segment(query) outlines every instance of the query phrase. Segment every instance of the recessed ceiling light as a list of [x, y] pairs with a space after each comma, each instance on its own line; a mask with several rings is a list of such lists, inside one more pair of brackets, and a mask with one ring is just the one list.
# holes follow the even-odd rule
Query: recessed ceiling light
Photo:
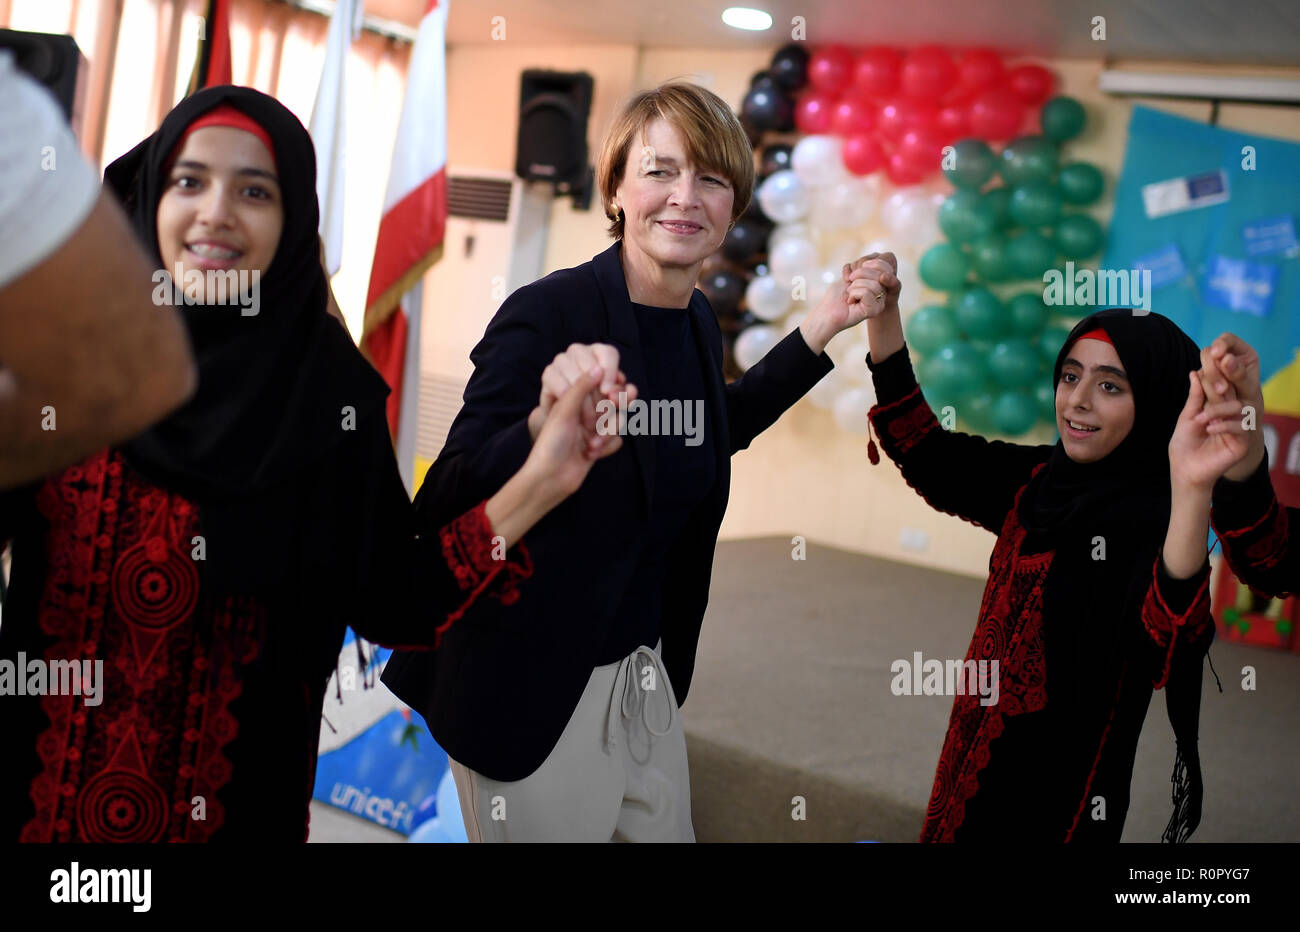
[[722, 18], [724, 23], [734, 28], [756, 31], [766, 30], [771, 28], [773, 21], [771, 15], [761, 10], [743, 7], [732, 7], [723, 11]]

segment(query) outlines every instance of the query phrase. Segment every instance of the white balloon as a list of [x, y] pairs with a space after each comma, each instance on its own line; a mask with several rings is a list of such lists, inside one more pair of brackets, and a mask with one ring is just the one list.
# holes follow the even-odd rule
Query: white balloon
[[825, 375], [805, 396], [814, 407], [823, 410], [831, 410], [843, 387], [843, 384], [837, 371], [833, 370]]
[[766, 179], [758, 190], [758, 197], [761, 209], [766, 216], [776, 223], [791, 223], [805, 216], [809, 209], [811, 200], [807, 185], [792, 171], [787, 169], [775, 172]]
[[781, 243], [791, 239], [802, 239], [811, 241], [813, 236], [812, 228], [806, 222], [796, 222], [787, 224], [780, 224], [773, 228], [768, 238], [767, 249], [769, 256]]
[[854, 240], [850, 239], [838, 239], [824, 249], [827, 266], [841, 269], [846, 264], [850, 264], [865, 253], [859, 251]]
[[769, 252], [769, 274], [782, 288], [789, 289], [797, 276], [805, 281], [805, 287], [810, 287], [811, 280], [819, 274], [820, 262], [817, 251], [812, 242], [806, 239], [785, 239]]
[[875, 403], [875, 394], [873, 389], [866, 385], [854, 385], [843, 390], [835, 400], [833, 407], [833, 415], [838, 425], [843, 429], [854, 434], [868, 435], [868, 412]]
[[800, 326], [807, 316], [807, 312], [801, 311], [796, 311], [787, 315], [783, 323], [783, 329], [784, 335], [788, 335]]
[[870, 350], [870, 345], [864, 336], [860, 336], [857, 340], [843, 352], [844, 360], [836, 360], [836, 365], [845, 379], [851, 382], [859, 384], [871, 384], [872, 378], [866, 363], [866, 357]]
[[747, 370], [763, 358], [784, 337], [778, 327], [767, 325], [754, 325], [745, 329], [737, 336], [734, 346], [734, 358], [742, 371]]
[[900, 188], [887, 198], [882, 208], [882, 218], [886, 226], [899, 241], [914, 247], [928, 245], [940, 240], [942, 235], [937, 222], [938, 206], [931, 192], [921, 187]]
[[807, 185], [816, 186], [829, 184], [846, 178], [848, 174], [842, 160], [842, 142], [838, 137], [829, 135], [809, 135], [800, 140], [791, 152], [791, 164], [793, 172]]
[[811, 224], [820, 230], [839, 230], [856, 228], [864, 225], [875, 211], [878, 200], [878, 182], [873, 178], [849, 178], [824, 185], [815, 189], [810, 216]]
[[755, 277], [748, 285], [746, 291], [746, 305], [748, 310], [762, 321], [776, 321], [788, 311], [791, 302], [789, 289], [781, 286], [771, 275]]

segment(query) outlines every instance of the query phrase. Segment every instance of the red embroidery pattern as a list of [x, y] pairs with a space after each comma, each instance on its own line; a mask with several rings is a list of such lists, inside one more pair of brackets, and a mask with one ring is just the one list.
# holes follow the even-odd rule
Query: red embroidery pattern
[[1019, 552], [1025, 533], [1016, 516], [1023, 486], [1005, 521], [990, 560], [990, 571], [975, 632], [964, 660], [999, 660], [999, 700], [995, 705], [981, 706], [978, 695], [968, 694], [955, 697], [920, 840], [924, 842], [950, 842], [964, 819], [966, 803], [977, 794], [979, 772], [990, 763], [989, 743], [1003, 733], [1006, 718], [1043, 709], [1047, 704], [1046, 653], [1042, 621], [1042, 593], [1054, 553], [1050, 552], [1020, 557]]
[[[462, 590], [469, 590], [470, 594], [461, 606], [449, 614], [436, 630], [435, 648], [440, 645], [444, 635], [495, 579], [500, 581], [493, 595], [504, 605], [513, 605], [519, 598], [518, 584], [533, 575], [533, 565], [527, 549], [522, 541], [516, 544], [517, 556], [503, 561], [492, 558], [494, 532], [486, 515], [486, 501], [439, 530], [443, 556]], [[504, 579], [499, 575], [504, 568]]]
[[1253, 538], [1244, 548], [1224, 546], [1224, 554], [1235, 574], [1240, 576], [1233, 564], [1244, 559], [1249, 567], [1265, 571], [1274, 569], [1282, 561], [1289, 535], [1289, 522], [1288, 513], [1274, 497], [1268, 510], [1259, 521], [1247, 528], [1218, 532], [1226, 543]]
[[1213, 623], [1210, 612], [1209, 577], [1207, 573], [1188, 609], [1180, 614], [1172, 612], [1159, 591], [1157, 571], [1160, 559], [1158, 555], [1152, 569], [1152, 582], [1148, 589], [1142, 604], [1141, 619], [1145, 630], [1158, 647], [1164, 648], [1166, 652], [1161, 672], [1152, 683], [1155, 689], [1163, 688], [1168, 679], [1174, 648], [1180, 641], [1187, 642], [1198, 640], [1208, 632]]
[[909, 451], [932, 430], [940, 428], [939, 422], [924, 400], [918, 387], [903, 398], [889, 405], [874, 407], [869, 413], [869, 418], [878, 433], [882, 432], [876, 420], [894, 407], [901, 407], [901, 412], [887, 417], [886, 431], [898, 452], [905, 453]]
[[[44, 659], [103, 661], [101, 705], [87, 706], [82, 696], [47, 695], [40, 700], [51, 725], [36, 739], [42, 767], [29, 788], [37, 812], [21, 832], [21, 841], [145, 842], [205, 840], [223, 824], [225, 814], [217, 795], [233, 776], [224, 751], [239, 728], [228, 707], [241, 692], [240, 671], [259, 654], [265, 622], [254, 605], [233, 598], [213, 607], [200, 601], [197, 574], [188, 546], [199, 528], [195, 506], [150, 484], [126, 467], [120, 454], [107, 450], [43, 484], [37, 502], [50, 527], [47, 537], [48, 568], [39, 614], [41, 631], [55, 638]], [[205, 819], [191, 818], [191, 799], [204, 797]]]

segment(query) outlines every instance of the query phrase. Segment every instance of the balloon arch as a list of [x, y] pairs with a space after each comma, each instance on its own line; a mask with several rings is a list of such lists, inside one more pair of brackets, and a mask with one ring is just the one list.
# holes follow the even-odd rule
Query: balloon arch
[[[1083, 264], [1100, 254], [1106, 233], [1086, 211], [1102, 197], [1105, 178], [1094, 164], [1063, 159], [1060, 146], [1085, 131], [1086, 111], [1073, 97], [1052, 96], [1056, 77], [1039, 63], [1009, 64], [989, 49], [817, 47], [810, 53], [797, 43], [777, 51], [767, 69], [754, 75], [739, 114], [759, 158], [756, 197], [702, 270], [699, 286], [710, 299], [727, 339], [729, 372], [742, 373], [796, 326], [839, 276], [842, 265], [863, 253], [890, 250], [899, 256], [905, 333], [923, 389], [936, 412], [951, 404], [963, 428], [978, 433], [1020, 436], [1042, 423], [1054, 425], [1051, 366], [1078, 308], [1048, 308], [1043, 299], [1043, 275], [1069, 261]], [[863, 328], [838, 335], [828, 348], [838, 367], [808, 394], [812, 405], [832, 411], [842, 428], [864, 434], [873, 392], [864, 360], [868, 349]]]

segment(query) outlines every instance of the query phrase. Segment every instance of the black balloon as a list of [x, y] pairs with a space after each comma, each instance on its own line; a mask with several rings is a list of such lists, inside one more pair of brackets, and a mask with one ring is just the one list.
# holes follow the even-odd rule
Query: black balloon
[[745, 221], [767, 228], [769, 231], [775, 225], [763, 212], [756, 196], [751, 196], [750, 202], [739, 219]]
[[743, 277], [725, 268], [720, 268], [706, 275], [699, 281], [698, 286], [708, 299], [713, 310], [720, 320], [726, 320], [735, 317], [746, 288], [746, 282]]
[[792, 145], [779, 143], [765, 146], [761, 152], [760, 175], [764, 178], [774, 172], [791, 168]]
[[775, 81], [788, 91], [797, 91], [803, 88], [807, 81], [807, 66], [809, 59], [809, 54], [801, 45], [791, 43], [783, 47], [775, 53], [769, 71]]
[[740, 121], [742, 128], [745, 132], [751, 148], [756, 148], [761, 142], [765, 130], [757, 126], [742, 112], [740, 117]]
[[747, 221], [743, 215], [726, 235], [721, 246], [721, 250], [725, 257], [737, 263], [747, 264], [754, 260], [761, 254], [766, 252], [767, 240], [771, 227]]
[[750, 90], [762, 86], [776, 90], [779, 93], [782, 89], [770, 72], [766, 71], [758, 71], [751, 78]]
[[792, 102], [775, 88], [767, 86], [760, 86], [750, 90], [746, 95], [742, 104], [742, 118], [748, 121], [754, 128], [764, 131], [786, 132], [794, 129], [793, 118], [794, 108]]

